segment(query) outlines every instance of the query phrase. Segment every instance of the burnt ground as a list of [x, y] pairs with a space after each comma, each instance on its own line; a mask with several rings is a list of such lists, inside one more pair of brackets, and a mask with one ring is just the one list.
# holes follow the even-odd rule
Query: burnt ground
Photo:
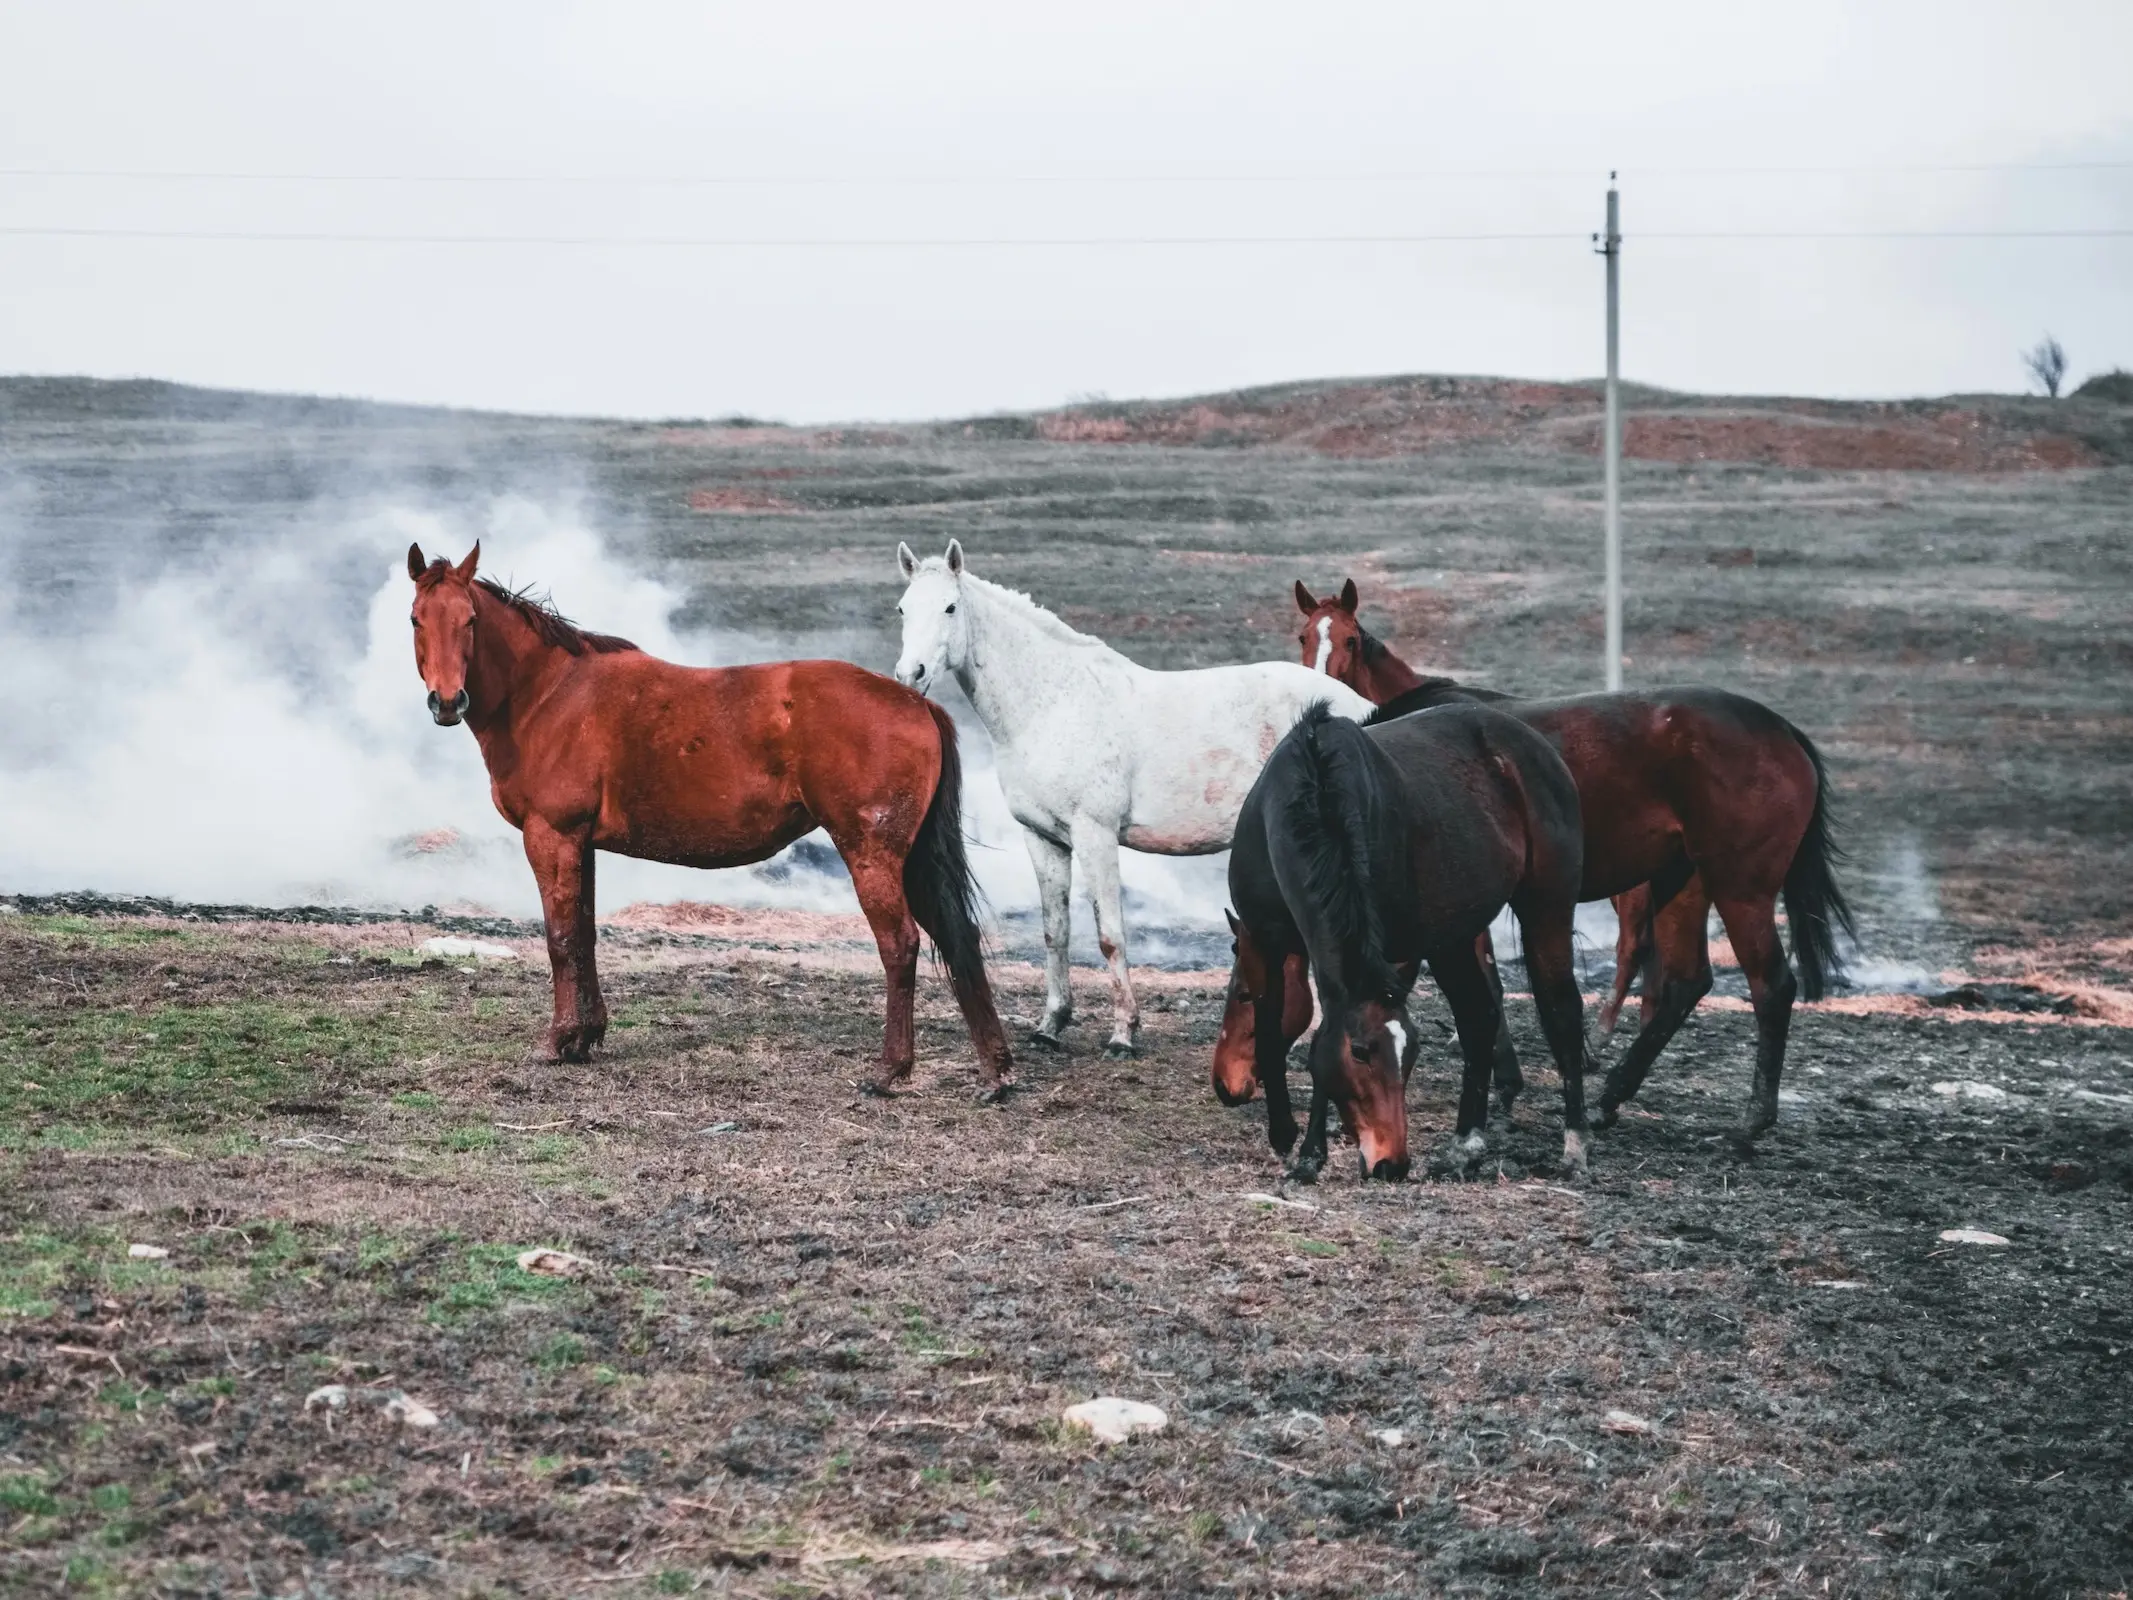
[[[979, 1109], [970, 1058], [937, 985], [925, 988], [920, 1091], [886, 1105], [852, 1092], [876, 1044], [878, 977], [825, 920], [794, 937], [741, 919], [721, 938], [611, 927], [602, 957], [619, 1023], [594, 1065], [554, 1069], [529, 1055], [548, 1003], [541, 964], [421, 967], [408, 926], [24, 898], [0, 923], [0, 1583], [19, 1591], [244, 1595], [952, 1592], [2119, 1594], [2129, 1586], [2133, 950], [2123, 900], [2133, 856], [2133, 545], [2133, 405], [1980, 396], [1879, 406], [1631, 393], [1625, 485], [1630, 683], [1717, 682], [1772, 702], [1830, 756], [1868, 953], [1951, 989], [1950, 1005], [1854, 994], [1798, 1016], [1783, 1122], [1747, 1159], [1726, 1141], [1747, 1090], [1749, 1023], [1722, 980], [1579, 1184], [1553, 1171], [1555, 1111], [1542, 1073], [1486, 1182], [1361, 1188], [1340, 1169], [1293, 1209], [1241, 1198], [1279, 1185], [1257, 1110], [1223, 1111], [1205, 1089], [1215, 998], [1204, 977], [1149, 978], [1145, 1058], [1030, 1059], [1016, 1099]], [[97, 625], [110, 584], [188, 576], [228, 551], [289, 551], [291, 683], [329, 685], [354, 653], [387, 550], [326, 536], [389, 501], [475, 535], [500, 494], [572, 506], [633, 569], [657, 574], [729, 652], [893, 659], [894, 544], [963, 538], [974, 564], [1159, 667], [1289, 654], [1290, 582], [1361, 582], [1367, 622], [1414, 658], [1541, 694], [1593, 686], [1599, 666], [1597, 392], [1589, 386], [1404, 378], [894, 428], [522, 419], [63, 380], [0, 380], [0, 549], [20, 620], [60, 634]], [[1171, 1429], [1108, 1451], [1057, 1429], [1062, 1406], [1101, 1392], [1162, 1404]], [[1411, 1096], [1423, 1140], [1445, 1131], [1448, 1075], [1434, 1051]], [[567, 1283], [519, 1271], [525, 1247], [568, 1247], [596, 1265]], [[440, 1414], [433, 1431], [387, 1422], [396, 1390]], [[1035, 974], [1002, 969], [1009, 1012], [1033, 1016]], [[1512, 1006], [1526, 1057], [1542, 1058], [1528, 1007]], [[1943, 1244], [1957, 1227], [1989, 1229], [2005, 1246]]]
[[[1750, 1158], [1725, 1139], [1746, 1093], [1749, 1018], [1706, 1009], [1578, 1182], [1554, 1171], [1556, 1112], [1544, 1073], [1478, 1182], [1360, 1186], [1342, 1166], [1283, 1206], [1259, 1111], [1218, 1108], [1204, 1077], [1219, 995], [1185, 976], [1150, 991], [1144, 1058], [1030, 1058], [1004, 1107], [973, 1104], [974, 1064], [939, 983], [923, 985], [919, 1087], [891, 1103], [855, 1092], [876, 1039], [878, 979], [855, 962], [613, 932], [604, 955], [617, 1027], [594, 1065], [555, 1068], [530, 1057], [548, 990], [539, 961], [422, 965], [407, 926], [300, 927], [13, 914], [0, 920], [0, 1141], [0, 1569], [15, 1593], [360, 1594], [1819, 1593], [2110, 1595], [2133, 1577], [2133, 1441], [2122, 1400], [2133, 1363], [2133, 1033], [2068, 1019], [1801, 1012], [1783, 1122]], [[1061, 1407], [1101, 1393], [1162, 1405], [1169, 1430], [1108, 1449], [1060, 1430]], [[1413, 1112], [1425, 1143], [1447, 1131], [1450, 1078], [1441, 1046], [1418, 1073]], [[593, 1266], [567, 1282], [517, 1269], [528, 1246], [574, 1250]], [[1003, 968], [1008, 1011], [1028, 1020], [1040, 997], [1032, 970]], [[400, 1392], [439, 1415], [434, 1429], [387, 1420]], [[1529, 1006], [1513, 1002], [1523, 1053], [1542, 1058]], [[2000, 1234], [2005, 1246], [1943, 1244], [1958, 1226]]]

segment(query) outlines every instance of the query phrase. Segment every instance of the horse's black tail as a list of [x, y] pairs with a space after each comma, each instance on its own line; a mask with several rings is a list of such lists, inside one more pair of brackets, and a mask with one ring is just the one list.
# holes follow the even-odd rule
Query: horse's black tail
[[[1368, 737], [1357, 723], [1334, 715], [1324, 701], [1311, 706], [1297, 725], [1303, 779], [1282, 810], [1288, 833], [1305, 869], [1304, 890], [1338, 946], [1348, 986], [1355, 995], [1398, 996], [1405, 991], [1397, 972], [1384, 953], [1384, 936], [1375, 895], [1371, 843], [1383, 805]], [[1325, 976], [1324, 961], [1315, 961]], [[1395, 867], [1387, 861], [1378, 870]]]
[[991, 1006], [980, 919], [981, 895], [968, 863], [961, 821], [961, 771], [956, 727], [947, 712], [931, 700], [925, 703], [939, 730], [941, 768], [936, 789], [903, 867], [905, 897], [915, 920], [932, 940], [960, 1001], [980, 1000]]
[[1816, 795], [1809, 823], [1782, 886], [1791, 935], [1792, 951], [1805, 1000], [1819, 1000], [1831, 982], [1842, 980], [1843, 966], [1836, 939], [1837, 929], [1856, 941], [1853, 913], [1835, 879], [1832, 867], [1847, 858], [1832, 837], [1829, 781], [1824, 761], [1811, 739], [1793, 727], [1791, 733], [1810, 759], [1816, 776]]

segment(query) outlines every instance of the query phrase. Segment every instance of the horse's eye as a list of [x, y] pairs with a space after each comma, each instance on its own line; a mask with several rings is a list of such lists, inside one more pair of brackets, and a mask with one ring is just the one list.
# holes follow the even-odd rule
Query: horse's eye
[[419, 619], [411, 615], [410, 620], [411, 626], [419, 628]]
[[954, 615], [957, 609], [955, 604], [951, 603], [946, 608], [946, 615]]

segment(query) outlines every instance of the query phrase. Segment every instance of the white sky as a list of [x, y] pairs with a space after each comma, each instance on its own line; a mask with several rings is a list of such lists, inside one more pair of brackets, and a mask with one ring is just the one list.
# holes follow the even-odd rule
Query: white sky
[[[1720, 230], [2133, 228], [2133, 169], [1888, 172], [1947, 163], [2133, 163], [2133, 7], [2123, 0], [1821, 4], [1284, 4], [604, 3], [121, 4], [0, 0], [0, 168], [385, 176], [338, 183], [0, 176], [0, 371], [89, 373], [531, 410], [815, 419], [941, 415], [1318, 376], [1419, 371], [1591, 376], [1601, 368], [1601, 268], [1582, 239], [1368, 245], [738, 248], [222, 241], [24, 236], [7, 228], [841, 240], [1591, 231], [1611, 165], [1624, 172], [1626, 374], [1688, 389], [1865, 395], [2020, 387], [2017, 350], [2054, 331], [2080, 373], [2133, 361], [2133, 239], [1672, 241], [1639, 234]], [[658, 177], [809, 180], [662, 186]], [[1682, 172], [1775, 166], [1851, 168], [1811, 173]]]

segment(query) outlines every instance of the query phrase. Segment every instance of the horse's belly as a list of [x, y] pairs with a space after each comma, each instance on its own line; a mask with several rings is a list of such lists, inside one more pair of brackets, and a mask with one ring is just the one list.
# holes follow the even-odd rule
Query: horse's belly
[[1128, 847], [1149, 852], [1178, 855], [1212, 853], [1228, 847], [1244, 802], [1264, 763], [1241, 751], [1220, 748], [1196, 752], [1185, 758], [1144, 762], [1136, 773], [1130, 809], [1119, 836]]

